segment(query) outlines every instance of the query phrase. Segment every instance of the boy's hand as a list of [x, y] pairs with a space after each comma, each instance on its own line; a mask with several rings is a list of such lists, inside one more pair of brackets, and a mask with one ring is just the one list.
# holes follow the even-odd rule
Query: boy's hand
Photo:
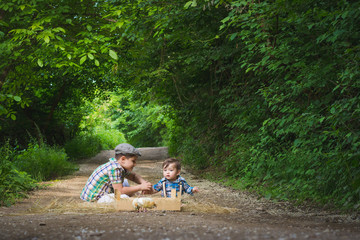
[[146, 190], [142, 191], [142, 194], [153, 194], [154, 193], [154, 189], [150, 189], [152, 190]]
[[199, 191], [198, 187], [194, 187], [192, 190], [193, 194], [194, 193], [200, 192]]
[[150, 191], [152, 188], [152, 184], [151, 183], [146, 181], [146, 182], [141, 183], [140, 185], [140, 189], [143, 191]]

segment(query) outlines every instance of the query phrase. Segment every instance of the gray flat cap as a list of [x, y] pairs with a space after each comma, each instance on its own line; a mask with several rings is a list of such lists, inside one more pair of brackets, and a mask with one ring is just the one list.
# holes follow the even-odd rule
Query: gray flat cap
[[141, 155], [138, 149], [137, 149], [131, 145], [127, 143], [123, 143], [118, 145], [115, 147], [115, 154], [133, 155], [136, 155], [141, 156]]

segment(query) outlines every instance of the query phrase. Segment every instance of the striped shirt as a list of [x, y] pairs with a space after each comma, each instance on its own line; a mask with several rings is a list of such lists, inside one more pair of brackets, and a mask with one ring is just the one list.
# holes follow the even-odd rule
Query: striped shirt
[[193, 187], [190, 186], [183, 177], [179, 176], [178, 177], [175, 181], [171, 181], [165, 178], [165, 177], [161, 179], [158, 183], [153, 186], [153, 189], [158, 192], [159, 191], [161, 191], [161, 196], [164, 196], [163, 184], [165, 181], [166, 195], [167, 197], [171, 197], [171, 191], [172, 189], [176, 189], [177, 193], [180, 191], [180, 185], [182, 185], [182, 191], [181, 196], [184, 192], [185, 193], [192, 195], [193, 195], [192, 191]]
[[111, 188], [112, 184], [118, 184], [124, 182], [124, 177], [128, 176], [129, 173], [119, 164], [115, 158], [110, 158], [108, 162], [98, 167], [92, 174], [89, 178], [80, 196], [81, 199], [89, 202], [98, 200], [101, 197], [106, 193], [109, 193]]

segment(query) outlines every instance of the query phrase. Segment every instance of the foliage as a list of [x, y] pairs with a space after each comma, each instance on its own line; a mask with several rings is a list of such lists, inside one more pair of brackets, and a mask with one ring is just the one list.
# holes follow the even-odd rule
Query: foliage
[[66, 152], [70, 159], [79, 160], [77, 159], [82, 159], [94, 156], [102, 150], [114, 149], [116, 145], [121, 143], [126, 142], [125, 138], [123, 134], [117, 130], [107, 130], [99, 127], [92, 132], [82, 132], [78, 135], [66, 143], [64, 147]]
[[64, 146], [66, 154], [68, 155], [70, 159], [74, 160], [78, 159], [82, 159], [93, 156], [100, 152], [101, 150], [101, 143], [100, 139], [96, 136], [91, 134], [81, 134], [80, 132], [80, 134], [76, 136], [66, 143]]
[[23, 171], [20, 171], [14, 166], [13, 161], [16, 156], [16, 150], [12, 149], [8, 141], [0, 148], [0, 157], [1, 155], [0, 164], [0, 206], [9, 206], [14, 203], [19, 199], [27, 197], [27, 192], [37, 188], [38, 186], [33, 178], [30, 177], [30, 175]]
[[14, 164], [19, 170], [27, 172], [33, 178], [39, 181], [49, 180], [52, 179], [69, 174], [78, 169], [75, 164], [68, 161], [68, 157], [63, 149], [56, 147], [52, 147], [43, 143], [40, 145], [36, 143], [31, 143], [26, 150], [18, 154], [15, 160]]
[[[77, 131], [78, 120], [83, 116], [79, 109], [85, 99], [91, 99], [104, 89], [110, 89], [115, 85], [107, 75], [118, 59], [118, 53], [123, 48], [117, 44], [118, 33], [111, 33], [114, 23], [112, 18], [113, 12], [112, 2], [106, 1], [99, 1], [85, 0], [80, 3], [67, 0], [63, 1], [21, 0], [11, 0], [0, 3], [0, 50], [0, 56], [3, 60], [0, 65], [0, 111], [2, 135], [13, 139], [17, 138], [24, 148], [28, 140], [23, 140], [21, 135], [25, 129], [33, 135], [36, 131], [34, 123], [40, 128], [42, 133], [48, 141], [57, 144], [62, 144]], [[68, 123], [70, 119], [74, 121]]]
[[[345, 207], [359, 207], [360, 190], [359, 177], [359, 71], [356, 67], [359, 63], [358, 27], [355, 23], [359, 20], [358, 3], [347, 1], [240, 1], [204, 1], [189, 1], [184, 10], [183, 5], [175, 3], [166, 6], [153, 2], [145, 5], [140, 13], [156, 9], [157, 14], [148, 15], [146, 24], [152, 24], [155, 28], [152, 42], [150, 38], [142, 45], [134, 45], [129, 51], [147, 53], [134, 60], [137, 66], [127, 65], [127, 72], [138, 72], [137, 79], [125, 78], [127, 83], [137, 84], [138, 100], [142, 99], [144, 93], [151, 93], [151, 98], [172, 108], [171, 117], [174, 121], [170, 141], [171, 148], [181, 154], [185, 162], [199, 168], [214, 166], [225, 170], [228, 175], [255, 186], [274, 188], [275, 198], [310, 199], [317, 201], [330, 201]], [[144, 24], [135, 21], [140, 29]]]
[[[0, 42], [0, 57], [7, 60], [0, 65], [1, 82], [0, 93], [0, 114], [9, 118], [2, 121], [4, 135], [20, 137], [24, 131], [16, 126], [33, 130], [36, 124], [45, 134], [54, 130], [54, 135], [47, 134], [47, 139], [58, 138], [54, 142], [64, 142], [83, 129], [93, 131], [95, 126], [104, 125], [107, 131], [117, 127], [133, 144], [146, 146], [166, 143], [174, 154], [178, 154], [184, 162], [198, 169], [214, 168], [239, 181], [241, 186], [257, 189], [271, 198], [307, 200], [332, 203], [347, 208], [358, 209], [360, 200], [359, 123], [360, 115], [359, 72], [360, 49], [359, 2], [343, 0], [298, 1], [276, 0], [252, 1], [248, 0], [134, 1], [113, 0], [109, 1], [84, 0], [80, 4], [73, 1], [25, 1], [11, 0], [0, 4], [1, 23]], [[97, 108], [84, 104], [87, 99], [93, 99], [105, 90], [113, 91], [116, 87], [119, 98], [107, 104], [106, 117], [94, 114], [84, 126], [83, 117]]]
[[[263, 79], [263, 84], [257, 93], [261, 95], [267, 106], [267, 118], [259, 129], [260, 140], [251, 151], [250, 171], [252, 179], [256, 179], [260, 183], [276, 187], [296, 199], [304, 199], [327, 200], [331, 198], [343, 206], [356, 206], [359, 201], [360, 184], [358, 184], [359, 162], [355, 160], [359, 154], [358, 124], [355, 123], [359, 116], [356, 109], [359, 105], [359, 93], [358, 71], [348, 65], [359, 61], [359, 54], [352, 51], [358, 47], [351, 32], [357, 32], [352, 24], [360, 17], [353, 9], [358, 3], [325, 1], [314, 3], [306, 1], [296, 5], [280, 1], [275, 4], [246, 4], [247, 11], [240, 15], [233, 10], [229, 16], [230, 25], [238, 27], [239, 31], [230, 35], [237, 40], [258, 39], [258, 50], [245, 42], [244, 46], [249, 48], [249, 55], [257, 55], [259, 60], [249, 64], [248, 57], [241, 62], [248, 72], [253, 72], [258, 78]], [[244, 24], [245, 18], [254, 20], [253, 25]], [[249, 31], [252, 26], [259, 31]], [[253, 14], [262, 11], [263, 15]]]
[[114, 149], [118, 144], [122, 143], [127, 142], [125, 137], [123, 133], [118, 130], [114, 129], [107, 130], [100, 127], [99, 127], [94, 130], [95, 137], [96, 136], [100, 139], [101, 145], [101, 149], [104, 150]]
[[111, 98], [106, 99], [100, 98], [96, 98], [92, 101], [87, 101], [83, 108], [87, 115], [83, 117], [79, 124], [80, 132], [70, 140], [65, 143], [64, 147], [68, 156], [72, 159], [76, 160], [94, 156], [102, 150], [114, 149], [115, 146], [126, 141], [124, 134], [115, 128], [114, 124], [109, 115], [108, 117], [109, 108], [111, 108], [112, 100]]
[[161, 106], [154, 102], [148, 101], [135, 102], [134, 97], [134, 93], [131, 91], [118, 91], [116, 94], [112, 94], [110, 102], [109, 111], [107, 114], [111, 118], [113, 127], [117, 128], [120, 131], [125, 134], [127, 141], [135, 146], [142, 147], [147, 147], [166, 146], [166, 141], [167, 131], [171, 124], [170, 118], [166, 115], [169, 110], [165, 105]]
[[[318, 201], [331, 201], [346, 207], [359, 207], [360, 194], [359, 173], [359, 127], [357, 123], [359, 119], [358, 109], [359, 105], [359, 71], [350, 66], [358, 63], [359, 57], [357, 35], [352, 33], [360, 31], [354, 24], [360, 16], [354, 9], [358, 8], [358, 3], [326, 1], [315, 2], [307, 1], [292, 3], [288, 1], [264, 1], [257, 3], [246, 1], [232, 1], [229, 13], [222, 21], [229, 31], [229, 39], [242, 47], [241, 55], [235, 55], [237, 63], [242, 69], [232, 69], [232, 76], [240, 76], [221, 92], [227, 95], [219, 99], [222, 104], [220, 113], [226, 118], [231, 130], [229, 135], [231, 143], [223, 147], [220, 156], [224, 156], [223, 152], [228, 153], [223, 161], [228, 174], [241, 179], [245, 182], [251, 182], [273, 189], [273, 198], [311, 199]], [[233, 97], [235, 92], [237, 99], [229, 102], [227, 98]]]

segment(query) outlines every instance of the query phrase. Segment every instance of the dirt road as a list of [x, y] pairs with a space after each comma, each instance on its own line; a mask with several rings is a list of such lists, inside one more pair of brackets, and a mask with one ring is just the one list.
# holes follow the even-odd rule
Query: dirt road
[[[280, 240], [293, 239], [360, 239], [360, 220], [357, 214], [344, 215], [303, 207], [296, 207], [286, 203], [273, 203], [264, 199], [260, 199], [251, 194], [232, 190], [215, 183], [200, 179], [186, 171], [181, 172], [190, 185], [199, 187], [201, 192], [193, 196], [184, 196], [184, 206], [181, 212], [167, 212], [151, 211], [143, 213], [131, 212], [116, 212], [112, 205], [82, 202], [79, 198], [80, 193], [88, 177], [97, 166], [106, 162], [108, 158], [113, 156], [114, 151], [104, 151], [95, 157], [83, 162], [80, 166], [80, 170], [73, 175], [61, 180], [52, 182], [50, 186], [45, 189], [34, 192], [31, 197], [9, 208], [0, 208], [0, 239], [78, 239], [211, 239], [276, 239]], [[156, 183], [161, 177], [161, 164], [165, 149], [142, 149], [144, 155], [134, 170], [152, 183]]]

